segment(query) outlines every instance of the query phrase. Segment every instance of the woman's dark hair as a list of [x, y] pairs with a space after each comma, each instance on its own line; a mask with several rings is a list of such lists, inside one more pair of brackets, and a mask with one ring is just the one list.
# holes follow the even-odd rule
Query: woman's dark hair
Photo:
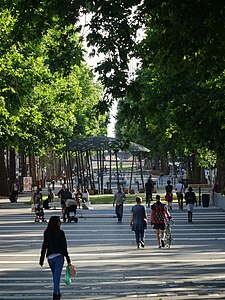
[[46, 230], [51, 232], [54, 231], [58, 230], [60, 228], [59, 224], [60, 220], [60, 217], [58, 216], [51, 216], [51, 218], [49, 220], [48, 225]]

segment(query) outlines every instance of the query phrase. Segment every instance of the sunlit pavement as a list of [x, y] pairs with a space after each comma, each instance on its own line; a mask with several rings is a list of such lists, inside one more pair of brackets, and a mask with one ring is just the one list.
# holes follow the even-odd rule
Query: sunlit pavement
[[[61, 288], [63, 295], [63, 299], [156, 299], [225, 299], [225, 251], [225, 212], [213, 207], [197, 207], [194, 213], [193, 224], [188, 223], [186, 210], [180, 212], [175, 204], [172, 213], [175, 220], [173, 231], [174, 240], [170, 249], [158, 249], [154, 232], [149, 225], [146, 235], [146, 247], [140, 250], [136, 249], [134, 234], [129, 227], [130, 205], [125, 205], [123, 223], [118, 223], [114, 213], [114, 208], [110, 205], [95, 206], [90, 210], [78, 210], [79, 223], [64, 223], [62, 225], [67, 237], [70, 254], [73, 262], [77, 268], [77, 276], [69, 287], [64, 284], [64, 270], [62, 275]], [[34, 215], [29, 208], [21, 204], [21, 208], [17, 207], [0, 209], [0, 299], [18, 299], [46, 300], [52, 298], [52, 278], [46, 261], [43, 269], [38, 264], [43, 232], [47, 223], [34, 223]], [[60, 215], [60, 210], [45, 211], [46, 220], [54, 214]]]

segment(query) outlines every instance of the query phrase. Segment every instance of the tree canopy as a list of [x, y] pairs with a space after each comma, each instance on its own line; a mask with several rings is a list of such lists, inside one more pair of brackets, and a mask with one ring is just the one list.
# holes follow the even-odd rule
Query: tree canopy
[[[66, 111], [60, 101], [62, 95], [66, 97], [70, 103], [71, 95], [64, 91], [68, 77], [75, 82], [87, 74], [83, 68], [83, 57], [82, 38], [80, 34], [79, 17], [83, 14], [91, 14], [91, 19], [87, 26], [89, 31], [87, 37], [88, 46], [93, 48], [93, 54], [104, 53], [104, 58], [96, 68], [108, 95], [112, 95], [107, 102], [101, 101], [93, 102], [93, 112], [98, 120], [99, 112], [107, 110], [113, 96], [120, 99], [117, 128], [119, 128], [123, 135], [135, 137], [137, 142], [141, 143], [140, 138], [145, 140], [146, 146], [155, 149], [155, 153], [165, 153], [169, 151], [175, 155], [181, 153], [185, 154], [198, 153], [199, 157], [208, 151], [214, 152], [220, 162], [224, 160], [224, 70], [225, 61], [223, 53], [225, 38], [224, 14], [225, 8], [223, 1], [203, 0], [188, 1], [184, 0], [129, 1], [125, 0], [107, 1], [98, 0], [74, 1], [11, 1], [3, 0], [1, 8], [2, 31], [1, 42], [2, 66], [8, 69], [7, 76], [2, 76], [4, 82], [2, 100], [1, 113], [4, 117], [0, 122], [4, 132], [12, 130], [6, 119], [13, 115], [10, 110], [16, 112], [11, 124], [17, 123], [18, 101], [12, 101], [15, 97], [31, 108], [30, 102], [31, 96], [44, 104], [44, 98], [37, 95], [43, 94], [43, 86], [40, 86], [40, 78], [44, 85], [49, 87], [49, 97], [67, 115], [70, 124], [70, 115], [77, 111], [77, 106], [81, 112], [74, 122], [72, 132], [71, 128], [66, 129], [66, 122], [57, 126], [62, 137], [66, 133], [82, 132], [80, 120], [86, 120], [87, 114], [81, 100], [84, 96], [82, 84], [70, 86], [80, 105], [71, 107]], [[129, 61], [133, 56], [140, 60], [140, 66], [136, 78], [131, 82], [129, 76]], [[30, 84], [14, 84], [25, 78], [19, 75], [26, 70]], [[36, 114], [35, 130], [40, 124], [40, 115]], [[104, 120], [95, 123], [97, 130], [101, 130]], [[140, 29], [144, 32], [142, 40], [137, 39]], [[12, 64], [19, 66], [17, 73], [9, 71], [15, 68]], [[4, 103], [6, 94], [11, 104]], [[30, 95], [25, 97], [17, 96], [21, 88], [21, 95]], [[35, 72], [30, 71], [34, 68]]]
[[[77, 29], [73, 24], [61, 27], [56, 16], [40, 37], [34, 35], [31, 40], [29, 35], [22, 34], [22, 38], [18, 39], [14, 32], [19, 18], [19, 14], [7, 8], [0, 8], [0, 29], [3, 34], [0, 38], [0, 111], [1, 118], [0, 123], [0, 148], [21, 148], [28, 153], [39, 155], [45, 153], [47, 149], [51, 148], [60, 153], [64, 145], [72, 138], [95, 134], [106, 134], [107, 114], [98, 109], [103, 97], [103, 86], [94, 79], [93, 73], [83, 59], [85, 51], [77, 33]], [[7, 186], [5, 171], [5, 178], [0, 178], [0, 194], [7, 194], [7, 189], [1, 190], [2, 186]], [[1, 169], [5, 168], [4, 163], [4, 151], [1, 151], [0, 163]]]

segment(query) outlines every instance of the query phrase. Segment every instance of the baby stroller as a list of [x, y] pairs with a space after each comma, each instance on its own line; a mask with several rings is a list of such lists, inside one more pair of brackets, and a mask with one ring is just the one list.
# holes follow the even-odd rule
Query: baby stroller
[[78, 222], [78, 218], [76, 216], [77, 204], [76, 200], [72, 199], [67, 199], [66, 202], [66, 207], [63, 219], [64, 222], [66, 222], [66, 219], [70, 224], [73, 220], [76, 224]]
[[12, 192], [9, 197], [10, 202], [12, 203], [16, 203], [17, 202], [15, 194]]
[[44, 215], [44, 210], [42, 205], [40, 204], [36, 204], [35, 207], [35, 213], [36, 217], [35, 218], [35, 222], [46, 222]]
[[34, 197], [34, 204], [35, 218], [35, 222], [46, 222], [44, 215], [44, 209], [42, 203], [42, 199], [41, 194], [39, 194], [37, 193]]

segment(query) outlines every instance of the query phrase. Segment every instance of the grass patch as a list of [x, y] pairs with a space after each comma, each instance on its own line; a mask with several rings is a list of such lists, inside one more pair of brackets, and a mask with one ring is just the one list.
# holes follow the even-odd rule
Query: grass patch
[[[90, 196], [90, 200], [92, 204], [111, 204], [113, 203], [114, 195], [112, 194], [105, 194], [103, 195], [92, 195]], [[145, 204], [145, 193], [139, 193], [135, 194], [126, 194], [126, 199], [125, 204], [135, 204], [136, 202], [136, 197], [138, 196], [142, 197], [142, 203]], [[165, 194], [160, 194], [161, 198], [162, 198], [162, 202], [165, 202]], [[156, 194], [153, 194], [153, 201], [155, 201]], [[176, 198], [175, 196], [173, 202], [177, 202]]]
[[[90, 200], [92, 204], [112, 204], [114, 199], [114, 195], [112, 194], [105, 194], [103, 195], [92, 195], [90, 196]], [[143, 198], [144, 200], [145, 195], [140, 193], [141, 194], [128, 194], [126, 195], [126, 199], [125, 203], [131, 204], [136, 202], [136, 197], [139, 196]]]
[[[114, 199], [114, 194], [103, 194], [101, 195], [90, 195], [90, 200], [92, 204], [112, 204]], [[138, 196], [142, 197], [142, 203], [145, 204], [145, 193], [139, 193], [135, 194], [126, 194], [126, 199], [125, 204], [135, 204], [136, 202], [136, 197]], [[166, 203], [165, 200], [165, 194], [163, 193], [164, 194], [160, 194], [162, 202]], [[26, 205], [30, 205], [34, 202], [30, 201], [28, 201], [23, 203]], [[176, 203], [177, 201], [175, 194], [173, 202]], [[156, 194], [153, 194], [153, 201], [155, 201]]]

